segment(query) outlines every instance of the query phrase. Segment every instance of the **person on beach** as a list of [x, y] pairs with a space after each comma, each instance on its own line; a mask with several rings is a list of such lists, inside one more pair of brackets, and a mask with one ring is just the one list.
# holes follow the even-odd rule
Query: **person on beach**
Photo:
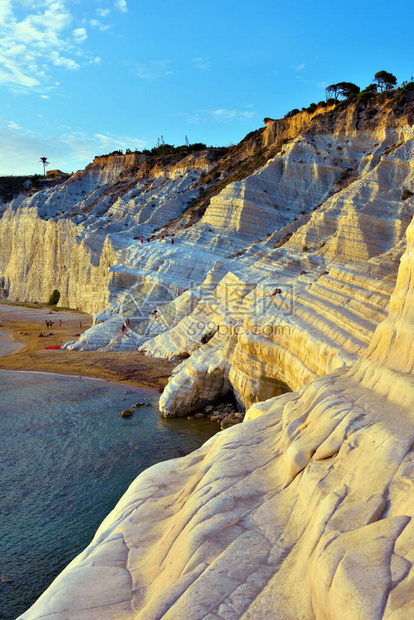
[[79, 325], [80, 325], [80, 329], [84, 328], [82, 326], [82, 322], [80, 322]]
[[126, 326], [129, 327], [130, 327], [130, 322], [128, 317], [126, 320]]
[[59, 322], [59, 326], [63, 325], [62, 324], [62, 320], [60, 318]]

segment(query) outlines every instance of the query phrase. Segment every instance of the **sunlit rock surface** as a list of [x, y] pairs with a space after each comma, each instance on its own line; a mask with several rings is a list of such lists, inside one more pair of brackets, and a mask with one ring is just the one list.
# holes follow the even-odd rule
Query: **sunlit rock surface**
[[151, 468], [138, 478], [102, 525], [90, 546], [69, 566], [23, 618], [84, 619], [101, 618], [282, 619], [404, 619], [413, 615], [413, 455], [413, 223], [406, 231], [414, 215], [414, 175], [413, 92], [386, 103], [340, 105], [273, 121], [231, 149], [211, 149], [166, 161], [135, 154], [100, 157], [60, 185], [0, 206], [0, 295], [7, 300], [47, 301], [53, 289], [61, 291], [60, 303], [95, 313], [94, 326], [66, 348], [110, 350], [140, 349], [150, 355], [180, 360], [161, 398], [160, 407], [166, 417], [187, 415], [220, 398], [236, 398], [239, 410], [247, 409], [246, 422], [222, 433], [192, 455]]
[[[244, 407], [287, 390], [296, 390], [319, 376], [352, 363], [365, 352], [377, 325], [386, 315], [404, 242], [404, 234], [413, 212], [413, 198], [402, 200], [402, 187], [413, 187], [413, 130], [405, 128], [393, 136], [394, 145], [375, 167], [329, 198], [295, 231], [289, 233], [287, 243], [274, 249], [273, 237], [251, 247], [239, 257], [224, 262], [228, 272], [213, 289], [208, 278], [204, 285], [205, 293], [191, 314], [169, 330], [144, 343], [142, 347], [153, 354], [168, 357], [177, 357], [194, 349], [194, 334], [198, 334], [200, 349], [176, 370], [161, 399], [161, 408], [165, 415], [185, 415], [211, 397], [213, 379], [217, 387], [216, 397], [225, 389], [231, 389]], [[207, 331], [214, 331], [214, 324], [218, 334], [206, 345], [202, 340]], [[362, 153], [367, 147], [368, 139], [364, 137], [359, 147]], [[226, 362], [218, 362], [220, 349]], [[387, 135], [384, 143], [389, 144], [391, 138]]]
[[350, 619], [410, 618], [414, 613], [413, 579], [414, 537], [414, 452], [414, 425], [412, 410], [414, 403], [413, 347], [414, 287], [414, 220], [408, 230], [408, 247], [402, 259], [387, 318], [378, 325], [367, 355], [346, 368], [339, 368], [293, 393], [284, 394], [249, 409], [246, 422], [221, 433], [191, 455], [154, 466], [139, 476], [101, 526], [91, 544], [63, 572], [23, 618], [97, 618], [172, 619], [184, 617], [195, 619], [230, 618], [248, 620], [313, 618]]

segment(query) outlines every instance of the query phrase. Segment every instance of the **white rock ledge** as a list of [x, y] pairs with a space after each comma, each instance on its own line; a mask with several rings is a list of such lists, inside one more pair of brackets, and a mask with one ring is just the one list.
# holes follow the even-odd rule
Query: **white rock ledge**
[[389, 317], [377, 327], [368, 355], [347, 368], [339, 368], [293, 393], [283, 395], [250, 410], [247, 422], [220, 433], [195, 452], [183, 458], [156, 465], [139, 476], [101, 526], [91, 544], [59, 576], [22, 619], [87, 620], [98, 618], [146, 620], [188, 618], [192, 620], [242, 619], [253, 620], [283, 619], [376, 620], [383, 618], [398, 620], [414, 617], [413, 569], [414, 549], [414, 376], [413, 372], [414, 262], [414, 220], [407, 231], [408, 247], [400, 266], [396, 288], [391, 299]]

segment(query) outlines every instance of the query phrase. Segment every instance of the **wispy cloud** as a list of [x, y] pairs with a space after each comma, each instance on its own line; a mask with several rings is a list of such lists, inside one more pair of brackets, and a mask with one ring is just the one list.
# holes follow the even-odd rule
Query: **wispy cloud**
[[221, 109], [209, 110], [205, 110], [205, 114], [206, 113], [210, 115], [217, 120], [230, 121], [238, 119], [249, 119], [255, 116], [255, 112], [252, 110], [244, 110], [240, 111], [232, 109], [220, 108]]
[[292, 67], [294, 70], [299, 71], [299, 72], [304, 70], [307, 64], [303, 63], [302, 64], [296, 65]]
[[84, 167], [93, 160], [96, 155], [107, 153], [117, 149], [141, 149], [147, 146], [146, 142], [136, 137], [106, 133], [91, 135], [81, 132], [74, 131], [69, 128], [63, 128], [61, 135], [51, 137], [38, 135], [21, 127], [13, 121], [6, 121], [3, 117], [0, 121], [0, 142], [2, 146], [0, 153], [0, 174], [31, 174], [42, 171], [38, 161], [40, 156], [46, 155], [52, 166], [70, 172]]
[[111, 11], [110, 9], [106, 8], [107, 9], [99, 8], [97, 10], [96, 8], [96, 13], [101, 17], [103, 18], [107, 16]]
[[211, 62], [203, 60], [202, 58], [193, 58], [192, 61], [197, 69], [202, 70], [206, 70], [210, 68], [211, 66]]
[[147, 64], [134, 63], [130, 63], [132, 73], [140, 79], [144, 79], [150, 81], [160, 78], [168, 76], [173, 74], [170, 68], [172, 64], [170, 60], [160, 60], [158, 61], [152, 61]]
[[96, 19], [93, 19], [89, 21], [89, 24], [91, 27], [99, 29], [101, 31], [106, 31], [110, 29], [111, 27], [110, 25], [102, 23], [101, 21]]
[[13, 121], [10, 121], [8, 124], [8, 128], [12, 130], [17, 130], [19, 131], [23, 129], [22, 127]]
[[221, 122], [226, 123], [230, 122], [247, 120], [255, 117], [256, 113], [251, 105], [246, 105], [246, 109], [240, 110], [223, 108], [211, 109], [202, 109], [192, 113], [178, 113], [175, 115], [185, 117], [188, 122], [192, 124], [200, 124], [206, 122]]
[[126, 0], [115, 0], [114, 4], [115, 8], [124, 13], [128, 11]]
[[[36, 89], [40, 92], [55, 84], [53, 76], [57, 67], [72, 71], [77, 70], [82, 66], [94, 62], [92, 55], [85, 49], [84, 45], [88, 38], [87, 28], [79, 24], [72, 14], [70, 0], [0, 0], [0, 85], [6, 85], [14, 92], [21, 92]], [[96, 26], [104, 30], [110, 27], [96, 22]], [[101, 8], [101, 15], [107, 15], [110, 9]], [[22, 6], [25, 13], [22, 17]], [[84, 25], [89, 23], [84, 19]]]

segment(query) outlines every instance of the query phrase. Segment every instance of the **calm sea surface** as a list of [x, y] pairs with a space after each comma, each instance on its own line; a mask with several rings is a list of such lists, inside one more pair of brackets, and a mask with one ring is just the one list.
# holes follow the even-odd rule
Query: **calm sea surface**
[[[33, 603], [57, 575], [90, 541], [99, 525], [137, 475], [151, 465], [160, 461], [184, 455], [196, 449], [217, 431], [217, 425], [207, 420], [166, 420], [160, 417], [157, 406], [159, 394], [148, 390], [129, 388], [108, 382], [38, 373], [0, 371], [0, 619], [13, 620]], [[122, 419], [120, 412], [134, 403], [146, 401], [150, 405], [136, 410], [131, 419]]]

